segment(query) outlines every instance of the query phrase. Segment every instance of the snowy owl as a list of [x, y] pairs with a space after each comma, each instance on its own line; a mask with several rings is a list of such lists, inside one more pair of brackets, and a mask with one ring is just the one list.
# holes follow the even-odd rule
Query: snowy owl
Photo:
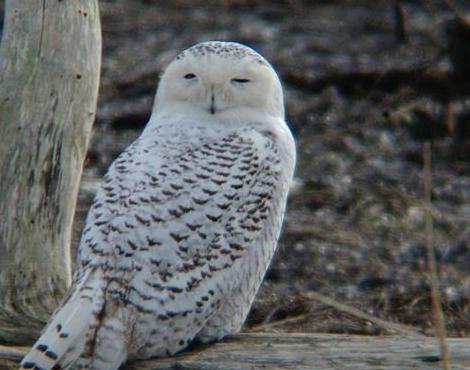
[[295, 144], [285, 120], [282, 88], [276, 72], [264, 58], [249, 47], [234, 42], [204, 42], [191, 47], [178, 55], [164, 71], [156, 95], [152, 115], [141, 136], [122, 153], [110, 167], [90, 209], [79, 247], [77, 266], [72, 285], [61, 307], [56, 311], [42, 335], [21, 363], [21, 369], [83, 369], [106, 370], [117, 369], [127, 360], [171, 355], [186, 348], [191, 341], [210, 342], [240, 330], [275, 251], [286, 206], [286, 199], [295, 164]]

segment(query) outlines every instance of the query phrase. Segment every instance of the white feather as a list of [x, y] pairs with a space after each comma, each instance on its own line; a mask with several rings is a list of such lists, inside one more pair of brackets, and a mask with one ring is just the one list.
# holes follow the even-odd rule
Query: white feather
[[71, 296], [59, 310], [55, 314], [43, 333], [33, 346], [31, 350], [21, 362], [20, 369], [29, 369], [34, 367], [46, 370], [52, 369], [55, 365], [64, 361], [64, 356], [67, 357], [65, 362], [72, 362], [80, 355], [84, 342], [86, 333], [90, 328], [94, 320], [94, 311], [96, 310], [97, 294], [100, 290], [98, 281], [90, 269], [84, 275]]

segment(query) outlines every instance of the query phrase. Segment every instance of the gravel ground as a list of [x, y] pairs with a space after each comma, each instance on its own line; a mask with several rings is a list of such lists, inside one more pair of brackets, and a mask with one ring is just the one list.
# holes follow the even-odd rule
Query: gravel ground
[[178, 51], [196, 42], [213, 39], [240, 41], [260, 50], [274, 65], [284, 81], [288, 118], [298, 143], [299, 161], [280, 247], [251, 312], [246, 328], [287, 331], [380, 334], [384, 330], [370, 322], [307, 297], [312, 290], [386, 320], [410, 325], [427, 334], [433, 334], [425, 245], [423, 175], [423, 145], [428, 140], [432, 147], [432, 214], [434, 218], [434, 240], [449, 336], [470, 335], [470, 107], [470, 27], [462, 17], [470, 17], [470, 4], [464, 1], [451, 3], [443, 1], [253, 1], [247, 0], [197, 1], [101, 0], [104, 44], [104, 55], [99, 107], [77, 211], [76, 241], [95, 185], [113, 158], [138, 135], [149, 117], [155, 88], [162, 68]]

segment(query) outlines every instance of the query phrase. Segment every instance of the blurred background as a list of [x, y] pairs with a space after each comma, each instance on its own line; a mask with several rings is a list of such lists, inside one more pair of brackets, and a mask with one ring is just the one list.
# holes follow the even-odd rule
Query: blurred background
[[288, 120], [298, 143], [299, 159], [280, 246], [250, 314], [245, 330], [382, 334], [383, 328], [314, 299], [307, 292], [317, 292], [391, 322], [409, 325], [426, 334], [433, 334], [429, 283], [425, 247], [423, 173], [423, 144], [430, 140], [432, 149], [432, 193], [435, 253], [441, 280], [444, 308], [449, 336], [470, 336], [470, 2], [436, 0], [286, 1], [242, 0], [200, 1], [100, 0], [104, 48], [101, 87], [97, 115], [80, 194], [75, 227], [75, 247], [95, 188], [112, 160], [139, 134], [149, 118], [155, 90], [161, 70], [178, 52], [195, 43], [207, 40], [228, 40], [242, 42], [254, 48], [271, 61], [284, 83]]

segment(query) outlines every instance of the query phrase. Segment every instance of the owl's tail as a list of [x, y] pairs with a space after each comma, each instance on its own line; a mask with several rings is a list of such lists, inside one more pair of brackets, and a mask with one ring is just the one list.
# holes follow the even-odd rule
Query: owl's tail
[[100, 277], [90, 269], [83, 276], [79, 284], [74, 286], [74, 290], [68, 298], [53, 316], [45, 330], [29, 352], [22, 361], [20, 365], [20, 370], [27, 369], [42, 369], [47, 370], [64, 369], [76, 361], [79, 356], [85, 351], [86, 344], [90, 339], [90, 334], [97, 325], [97, 321], [104, 308], [104, 301], [102, 285]]

